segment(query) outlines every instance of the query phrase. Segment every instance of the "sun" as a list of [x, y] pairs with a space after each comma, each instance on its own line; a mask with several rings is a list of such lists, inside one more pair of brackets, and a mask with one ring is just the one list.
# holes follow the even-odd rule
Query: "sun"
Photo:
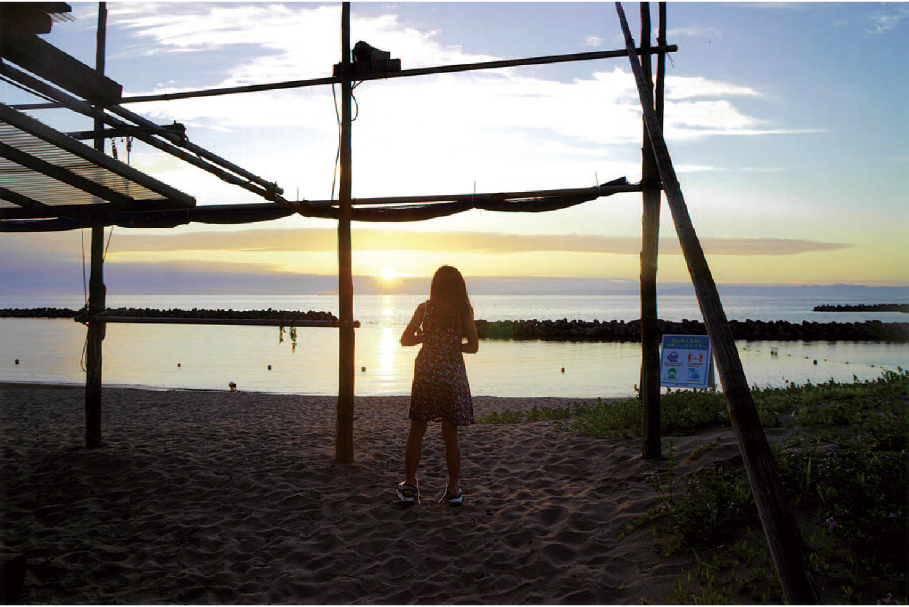
[[381, 270], [380, 276], [383, 281], [387, 282], [391, 282], [395, 280], [398, 276], [396, 272], [392, 269], [386, 267]]

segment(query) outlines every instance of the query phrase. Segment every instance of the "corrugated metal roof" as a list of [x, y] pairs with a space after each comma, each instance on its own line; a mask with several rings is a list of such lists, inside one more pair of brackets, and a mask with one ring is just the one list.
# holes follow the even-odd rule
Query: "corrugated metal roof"
[[83, 216], [115, 210], [122, 211], [170, 208], [183, 208], [195, 206], [194, 198], [154, 179], [22, 113], [0, 103], [0, 218], [17, 219], [64, 216]]

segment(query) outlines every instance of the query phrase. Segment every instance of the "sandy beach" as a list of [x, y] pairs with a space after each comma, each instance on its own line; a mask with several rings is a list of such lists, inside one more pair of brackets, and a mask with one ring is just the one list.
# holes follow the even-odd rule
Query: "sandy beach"
[[[622, 529], [656, 504], [646, 478], [666, 465], [641, 460], [639, 440], [600, 440], [561, 430], [556, 422], [472, 426], [462, 431], [464, 507], [452, 508], [436, 504], [446, 481], [441, 437], [430, 427], [419, 478], [424, 500], [414, 508], [400, 508], [393, 488], [402, 478], [408, 397], [357, 398], [355, 420], [355, 465], [334, 464], [334, 398], [248, 393], [104, 389], [104, 448], [84, 450], [83, 390], [76, 387], [0, 385], [0, 434], [2, 445], [2, 551], [26, 554], [28, 561], [22, 603], [86, 603], [151, 604], [174, 603], [387, 603], [463, 603], [531, 604], [552, 603], [662, 603], [684, 563], [660, 555], [649, 533], [641, 530], [620, 541]], [[558, 399], [475, 398], [476, 413], [578, 402]], [[738, 457], [732, 433], [719, 433], [675, 440], [684, 475], [684, 453], [718, 435], [724, 437], [711, 459]]]

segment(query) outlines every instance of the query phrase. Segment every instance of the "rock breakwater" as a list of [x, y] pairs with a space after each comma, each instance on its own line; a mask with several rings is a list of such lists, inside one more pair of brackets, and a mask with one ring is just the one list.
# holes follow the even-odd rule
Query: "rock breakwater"
[[909, 304], [840, 304], [836, 305], [826, 304], [814, 306], [813, 311], [818, 312], [894, 312], [909, 313]]
[[[884, 322], [880, 321], [819, 323], [806, 321], [799, 323], [777, 321], [731, 320], [730, 326], [735, 339], [753, 341], [857, 341], [909, 343], [909, 322]], [[565, 341], [640, 342], [640, 321], [620, 321], [540, 320], [493, 321], [476, 320], [477, 329], [480, 339]], [[120, 308], [107, 310], [105, 314], [109, 316], [142, 317], [242, 319], [269, 319], [293, 321], [308, 320], [338, 320], [332, 313], [320, 311], [250, 310], [243, 311], [200, 309], [184, 310], [180, 309], [164, 310], [145, 308]], [[75, 318], [83, 311], [64, 308], [33, 308], [29, 309], [0, 309], [0, 318]], [[703, 322], [695, 320], [669, 321], [659, 320], [658, 325], [660, 334], [707, 334]]]
[[[266, 310], [245, 310], [241, 311], [214, 309], [193, 309], [189, 310], [177, 309], [165, 310], [146, 308], [119, 308], [105, 310], [105, 316], [152, 318], [228, 319], [268, 319], [294, 321], [306, 320], [337, 321], [336, 317], [328, 312], [311, 310], [306, 312], [296, 311], [275, 310], [270, 308]], [[31, 308], [29, 309], [0, 309], [0, 318], [76, 318], [84, 311], [65, 308]]]
[[[880, 321], [819, 323], [813, 322], [792, 323], [783, 321], [732, 320], [730, 326], [735, 339], [753, 341], [863, 341], [909, 343], [909, 323], [903, 322], [884, 323]], [[640, 320], [623, 321], [535, 320], [493, 321], [477, 320], [478, 335], [484, 339], [571, 341], [624, 341], [635, 342], [641, 339]], [[659, 320], [659, 334], [706, 334], [706, 328], [701, 321], [685, 320], [679, 322]]]

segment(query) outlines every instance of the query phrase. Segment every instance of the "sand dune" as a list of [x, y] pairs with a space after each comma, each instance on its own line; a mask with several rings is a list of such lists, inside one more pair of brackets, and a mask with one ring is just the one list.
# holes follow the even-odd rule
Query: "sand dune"
[[[654, 505], [654, 494], [645, 479], [665, 465], [641, 461], [639, 441], [594, 439], [560, 430], [556, 422], [472, 426], [462, 431], [464, 507], [454, 509], [436, 504], [446, 482], [441, 438], [432, 427], [427, 435], [420, 478], [424, 502], [410, 509], [401, 509], [392, 490], [402, 476], [408, 398], [357, 398], [355, 422], [356, 463], [352, 466], [334, 465], [334, 398], [225, 392], [104, 390], [104, 448], [84, 450], [82, 389], [7, 385], [1, 387], [3, 550], [26, 553], [29, 566], [22, 601], [28, 603], [513, 603], [662, 603], [682, 563], [660, 557], [648, 532], [638, 532], [619, 542], [623, 528]], [[556, 399], [475, 399], [476, 413], [569, 402]]]

